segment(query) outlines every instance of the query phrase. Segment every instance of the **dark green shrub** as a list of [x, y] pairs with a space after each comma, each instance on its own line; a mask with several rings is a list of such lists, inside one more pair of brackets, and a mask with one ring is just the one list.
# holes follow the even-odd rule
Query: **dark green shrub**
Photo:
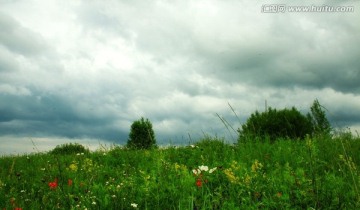
[[129, 138], [127, 143], [127, 147], [137, 149], [149, 149], [153, 147], [156, 147], [156, 141], [154, 132], [152, 127], [152, 123], [147, 119], [146, 120], [142, 117], [140, 120], [134, 121], [132, 125], [131, 126], [131, 132], [130, 130]]
[[242, 125], [241, 129], [238, 130], [239, 134], [239, 140], [254, 139], [263, 139], [268, 138], [273, 141], [279, 138], [302, 139], [307, 135], [305, 134], [311, 134], [313, 130], [311, 121], [307, 117], [302, 114], [294, 107], [290, 109], [277, 110], [270, 108], [265, 112], [261, 113], [257, 111], [250, 116], [246, 123]]
[[69, 143], [67, 144], [57, 145], [54, 149], [50, 151], [50, 154], [60, 155], [71, 154], [76, 154], [81, 153], [88, 154], [89, 152], [90, 151], [83, 146], [83, 145], [76, 143]]

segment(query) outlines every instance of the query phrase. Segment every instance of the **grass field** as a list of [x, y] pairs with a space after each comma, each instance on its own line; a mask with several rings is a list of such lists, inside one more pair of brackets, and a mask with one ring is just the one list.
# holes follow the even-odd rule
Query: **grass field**
[[360, 164], [360, 138], [343, 136], [335, 139], [316, 138], [299, 141], [278, 139], [274, 144], [264, 141], [243, 142], [236, 145], [229, 145], [218, 139], [206, 138], [196, 144], [180, 147], [172, 147], [149, 150], [130, 150], [120, 147], [114, 147], [89, 153], [80, 153], [57, 155], [49, 153], [42, 153], [14, 156], [5, 156], [0, 158], [0, 209], [164, 209], [331, 209], [360, 209], [360, 174], [358, 168]]

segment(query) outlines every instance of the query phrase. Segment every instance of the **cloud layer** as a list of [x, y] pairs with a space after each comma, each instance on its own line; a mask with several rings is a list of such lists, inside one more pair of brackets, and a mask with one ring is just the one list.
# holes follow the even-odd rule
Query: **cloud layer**
[[[52, 138], [97, 139], [121, 143], [126, 142], [131, 123], [143, 116], [151, 120], [160, 143], [188, 143], [189, 137], [197, 138], [207, 133], [231, 138], [216, 114], [223, 116], [235, 127], [239, 127], [254, 110], [263, 110], [265, 99], [271, 107], [281, 108], [295, 106], [306, 113], [314, 98], [318, 98], [329, 111], [328, 115], [334, 124], [358, 129], [360, 125], [360, 51], [358, 47], [360, 40], [360, 27], [355, 20], [359, 18], [359, 1], [335, 2], [331, 5], [351, 5], [356, 9], [352, 13], [262, 13], [261, 8], [268, 1], [161, 1], [63, 1], [0, 1], [0, 104], [0, 139], [0, 145], [10, 136]], [[304, 1], [276, 1], [290, 5], [311, 5], [315, 3]], [[234, 107], [240, 119], [236, 119], [227, 103]]]

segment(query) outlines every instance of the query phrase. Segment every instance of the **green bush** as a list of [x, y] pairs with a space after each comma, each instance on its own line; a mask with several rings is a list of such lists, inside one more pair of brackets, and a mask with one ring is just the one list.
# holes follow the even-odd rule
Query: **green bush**
[[152, 127], [152, 123], [147, 119], [146, 120], [142, 117], [140, 120], [134, 121], [132, 125], [131, 126], [131, 130], [129, 136], [128, 142], [127, 143], [127, 147], [137, 149], [149, 149], [153, 147], [156, 147], [156, 143], [155, 134]]
[[279, 138], [302, 139], [307, 135], [305, 134], [311, 134], [313, 130], [312, 124], [309, 118], [300, 113], [294, 106], [293, 108], [289, 109], [278, 110], [270, 108], [265, 112], [261, 113], [257, 111], [250, 116], [246, 123], [242, 125], [241, 129], [238, 130], [239, 134], [239, 140], [254, 139], [262, 139], [269, 138], [271, 142]]
[[76, 154], [81, 153], [88, 154], [89, 152], [90, 151], [83, 146], [83, 145], [76, 143], [71, 143], [67, 144], [57, 145], [54, 149], [50, 151], [50, 154], [62, 155], [69, 154]]
[[290, 109], [277, 110], [270, 108], [266, 111], [262, 113], [256, 112], [252, 114], [245, 124], [242, 125], [241, 129], [238, 129], [239, 135], [238, 141], [253, 140], [262, 140], [268, 139], [272, 142], [277, 138], [303, 139], [307, 135], [314, 137], [331, 137], [332, 128], [327, 118], [323, 107], [318, 100], [315, 100], [310, 108], [310, 112], [306, 116], [302, 114], [294, 107]]

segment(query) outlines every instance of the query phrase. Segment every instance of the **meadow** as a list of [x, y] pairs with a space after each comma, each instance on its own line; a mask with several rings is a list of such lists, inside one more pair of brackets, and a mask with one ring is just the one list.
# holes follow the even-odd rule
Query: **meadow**
[[146, 209], [221, 209], [360, 209], [360, 174], [358, 168], [360, 164], [360, 138], [347, 135], [343, 135], [336, 138], [307, 138], [303, 140], [295, 140], [279, 139], [272, 143], [265, 140], [253, 140], [236, 144], [227, 144], [221, 139], [209, 137], [191, 145], [183, 146], [173, 146], [148, 150], [132, 150], [117, 146], [100, 149], [94, 152], [80, 152], [69, 154], [39, 153], [0, 157], [0, 209], [23, 209]]

